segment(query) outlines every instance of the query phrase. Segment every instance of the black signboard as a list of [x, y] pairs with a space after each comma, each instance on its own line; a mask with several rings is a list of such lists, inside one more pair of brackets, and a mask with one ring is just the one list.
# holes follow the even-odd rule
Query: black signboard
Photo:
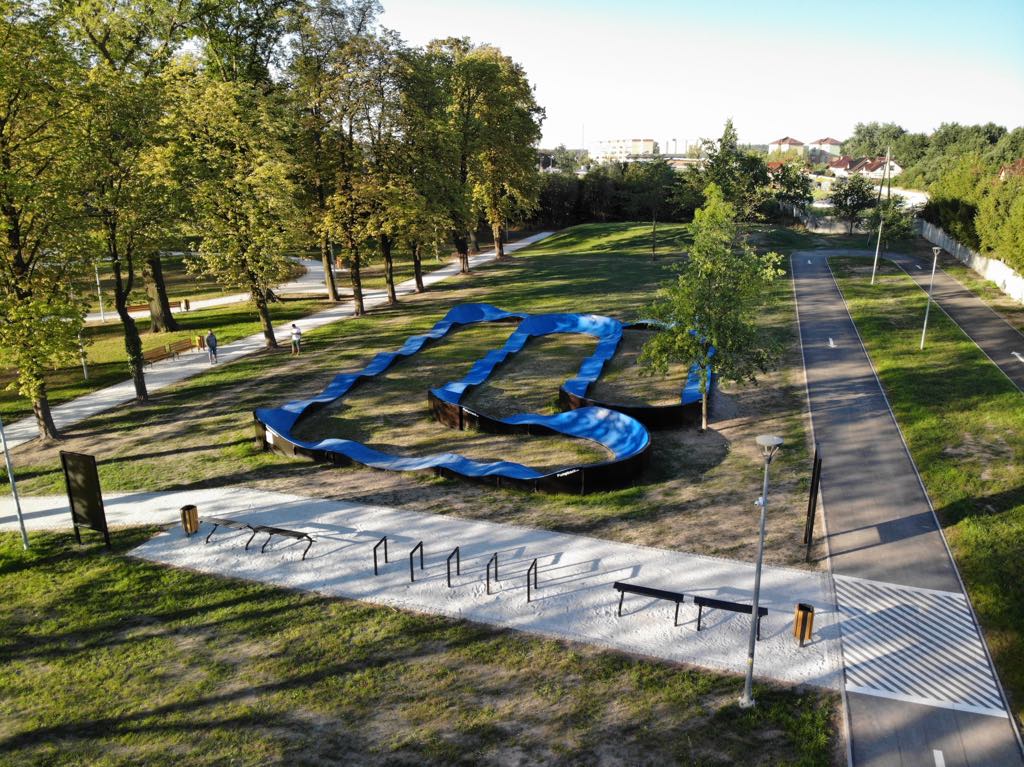
[[105, 514], [95, 457], [90, 455], [61, 451], [60, 455], [76, 539], [81, 544], [80, 526], [102, 533], [108, 549], [111, 545]]

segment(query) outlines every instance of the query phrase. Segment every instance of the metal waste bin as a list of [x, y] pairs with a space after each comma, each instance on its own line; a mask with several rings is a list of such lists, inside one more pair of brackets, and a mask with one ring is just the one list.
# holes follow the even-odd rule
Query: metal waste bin
[[811, 604], [799, 603], [795, 607], [794, 624], [794, 637], [799, 640], [801, 648], [805, 641], [810, 641], [812, 637], [814, 617], [814, 608]]
[[184, 505], [180, 510], [182, 527], [187, 537], [199, 531], [199, 525], [198, 508], [194, 505]]

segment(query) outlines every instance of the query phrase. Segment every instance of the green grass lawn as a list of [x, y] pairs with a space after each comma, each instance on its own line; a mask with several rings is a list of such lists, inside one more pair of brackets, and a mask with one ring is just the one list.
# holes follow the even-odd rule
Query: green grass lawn
[[[130, 377], [124, 345], [123, 327], [120, 323], [88, 326], [83, 330], [90, 380], [85, 380], [81, 364], [76, 364], [49, 372], [46, 377], [50, 402], [53, 406], [104, 387], [122, 382]], [[148, 320], [138, 320], [143, 350], [161, 347], [170, 342], [203, 335], [213, 328], [221, 345], [260, 332], [261, 328], [255, 309], [247, 302], [174, 315], [182, 330], [156, 334], [148, 332]], [[31, 415], [31, 403], [6, 386], [13, 381], [14, 373], [10, 370], [0, 370], [0, 416], [7, 422]], [[275, 323], [298, 318], [329, 307], [323, 300], [285, 301], [271, 305], [270, 312]]]
[[887, 265], [873, 290], [864, 279], [850, 277], [850, 266], [865, 263], [864, 259], [831, 259], [832, 264], [855, 321], [881, 379], [954, 554], [998, 668], [1019, 719], [1024, 715], [1024, 460], [1024, 397], [946, 315], [932, 307], [925, 351], [917, 351], [927, 296], [906, 275]]
[[834, 761], [836, 696], [756, 685], [757, 708], [744, 712], [736, 705], [741, 679], [471, 624], [172, 569], [123, 556], [155, 531], [133, 529], [114, 532], [115, 553], [107, 553], [95, 542], [79, 549], [69, 534], [34, 534], [32, 550], [23, 553], [18, 536], [0, 533], [0, 689], [0, 763], [24, 765], [264, 765], [268, 764], [451, 765], [497, 764], [512, 756], [531, 764], [826, 765]]

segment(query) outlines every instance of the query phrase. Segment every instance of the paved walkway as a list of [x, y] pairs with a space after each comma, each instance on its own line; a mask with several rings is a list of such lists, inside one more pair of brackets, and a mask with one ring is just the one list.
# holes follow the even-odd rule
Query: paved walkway
[[[937, 269], [932, 295], [938, 307], [964, 331], [989, 358], [1020, 390], [1024, 393], [1024, 336], [977, 296], [954, 278], [941, 269]], [[887, 257], [902, 268], [923, 290], [927, 291], [931, 273], [931, 262], [907, 255], [893, 253]]]
[[[57, 429], [65, 429], [97, 414], [134, 399], [135, 391], [133, 382], [128, 380], [53, 407], [52, 412]], [[147, 389], [151, 394], [209, 369], [206, 352], [194, 352], [171, 360], [156, 363], [146, 368]], [[263, 331], [218, 347], [219, 364], [226, 364], [265, 349]], [[352, 316], [351, 302], [343, 302], [331, 308], [295, 321], [303, 333]], [[9, 448], [14, 448], [37, 437], [38, 429], [34, 418], [29, 417], [5, 426]], [[459, 264], [454, 262], [423, 276], [424, 285], [428, 287], [458, 274]], [[364, 294], [364, 305], [367, 310], [386, 304], [386, 292], [382, 291], [369, 291]], [[552, 232], [543, 232], [507, 245], [505, 251], [510, 253], [550, 236]], [[400, 297], [416, 292], [414, 279], [396, 285], [396, 291]], [[493, 250], [471, 258], [471, 267], [476, 268], [494, 259]], [[287, 339], [291, 322], [286, 322], [274, 328], [278, 339]]]
[[823, 452], [821, 494], [842, 629], [847, 707], [851, 730], [852, 761], [856, 766], [936, 765], [1022, 765], [1021, 753], [990, 659], [927, 495], [828, 264], [829, 251], [794, 252], [791, 261], [813, 430]]
[[[468, 620], [602, 646], [737, 674], [745, 671], [750, 616], [714, 610], [704, 611], [701, 632], [696, 632], [697, 610], [690, 599], [679, 610], [679, 626], [674, 625], [674, 604], [627, 594], [621, 618], [617, 614], [619, 595], [611, 586], [616, 580], [750, 603], [754, 570], [750, 564], [514, 526], [240, 488], [220, 488], [165, 493], [113, 494], [104, 500], [110, 525], [176, 522], [180, 505], [196, 503], [202, 515], [223, 515], [247, 521], [309, 532], [316, 540], [304, 562], [300, 557], [305, 544], [276, 538], [262, 554], [263, 535], [246, 551], [247, 532], [217, 531], [208, 546], [202, 541], [211, 528], [204, 525], [199, 536], [186, 538], [177, 524], [134, 550], [132, 555], [170, 565]], [[834, 600], [827, 574], [780, 567], [765, 567], [760, 603], [768, 608], [757, 647], [756, 670], [759, 677], [837, 690], [839, 657]], [[67, 527], [70, 514], [64, 497], [25, 498], [28, 529]], [[791, 635], [795, 603], [809, 602], [816, 607], [814, 639], [801, 648]], [[373, 575], [373, 547], [386, 534], [390, 561], [385, 565], [380, 549], [380, 576]], [[446, 585], [446, 557], [459, 545], [462, 572], [452, 569], [452, 589]], [[415, 582], [410, 582], [410, 552], [420, 540], [424, 546], [424, 570], [415, 559]], [[536, 557], [538, 590], [527, 603], [526, 572]], [[498, 552], [498, 579], [488, 595], [486, 584], [487, 561]], [[16, 529], [10, 501], [0, 504], [0, 529]]]

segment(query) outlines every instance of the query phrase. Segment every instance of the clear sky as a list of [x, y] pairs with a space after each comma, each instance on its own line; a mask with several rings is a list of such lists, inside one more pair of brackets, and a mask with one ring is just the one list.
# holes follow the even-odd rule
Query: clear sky
[[469, 36], [475, 43], [493, 43], [524, 66], [546, 113], [543, 146], [564, 143], [572, 148], [606, 138], [652, 138], [663, 144], [674, 137], [681, 152], [685, 142], [719, 135], [725, 119], [732, 116], [742, 142], [765, 143], [789, 134], [805, 142], [826, 136], [845, 139], [858, 121], [896, 121], [908, 130], [929, 132], [943, 122], [980, 123], [991, 121], [1013, 128], [1024, 124], [1024, 0], [869, 0], [799, 2], [789, 0], [501, 0], [384, 0], [383, 24], [398, 31], [406, 41], [419, 46], [436, 37]]

